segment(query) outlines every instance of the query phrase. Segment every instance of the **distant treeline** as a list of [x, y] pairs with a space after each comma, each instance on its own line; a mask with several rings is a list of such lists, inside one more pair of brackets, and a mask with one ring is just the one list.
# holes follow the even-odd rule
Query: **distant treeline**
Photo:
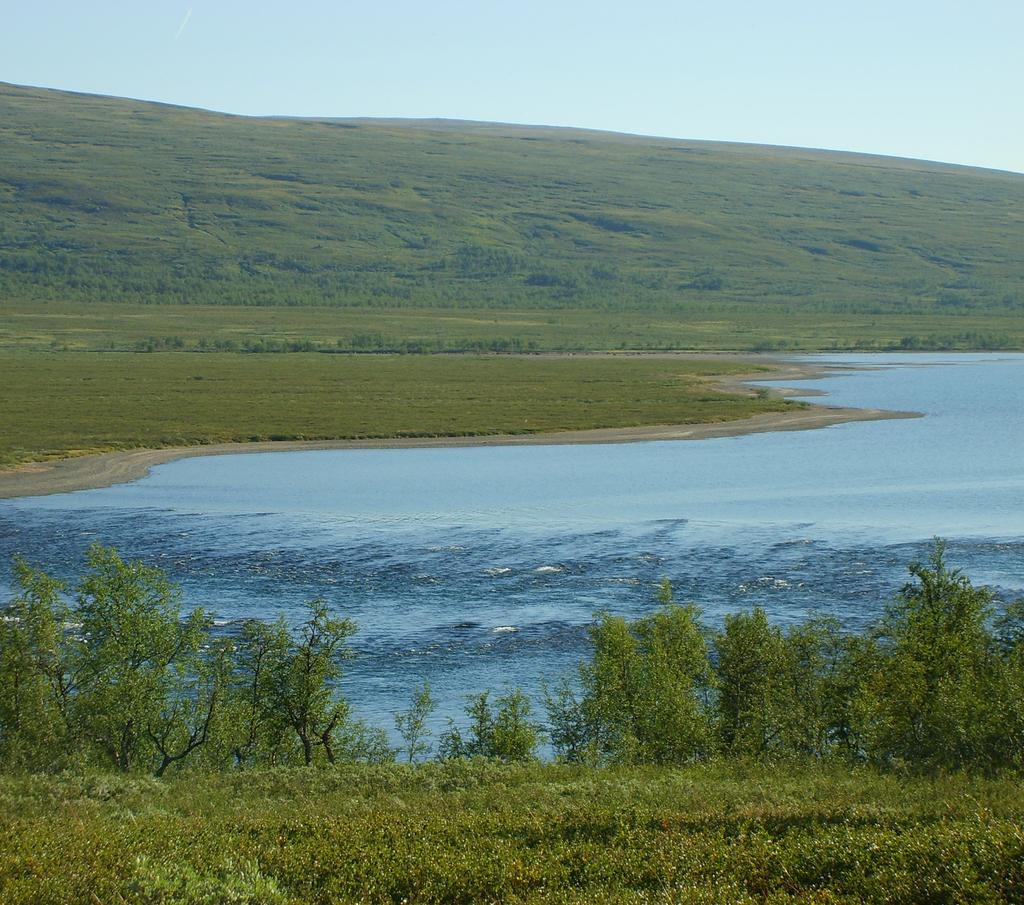
[[[402, 339], [377, 333], [369, 333], [331, 340], [310, 337], [291, 340], [282, 340], [260, 337], [239, 340], [223, 338], [211, 339], [203, 337], [191, 341], [179, 336], [152, 336], [139, 340], [130, 348], [122, 351], [156, 352], [167, 351], [273, 353], [315, 352], [336, 353], [413, 354], [462, 352], [469, 353], [516, 353], [540, 351], [538, 342], [524, 339], [517, 337], [469, 338]], [[1005, 344], [998, 348], [1012, 348], [1012, 339], [1004, 336]], [[582, 351], [585, 347], [581, 342], [572, 345], [572, 351]], [[977, 348], [976, 344], [970, 344], [969, 348]]]
[[[131, 347], [110, 350], [148, 352], [174, 351], [268, 353], [321, 352], [325, 353], [420, 354], [455, 353], [483, 354], [492, 353], [527, 353], [543, 351], [588, 351], [587, 343], [580, 340], [542, 343], [517, 337], [446, 337], [409, 339], [375, 333], [366, 333], [338, 339], [308, 338], [284, 340], [260, 337], [239, 340], [225, 338], [188, 340], [180, 336], [150, 336], [137, 341]], [[893, 351], [997, 351], [1016, 350], [1020, 345], [1016, 337], [1007, 333], [966, 331], [961, 333], [901, 336], [898, 340], [880, 340], [876, 338], [854, 337], [831, 341], [830, 350], [886, 352]], [[747, 342], [744, 351], [759, 352], [778, 352], [803, 349], [804, 345], [800, 339], [754, 339]], [[678, 351], [679, 342], [666, 339], [629, 343], [629, 350], [658, 351]], [[627, 343], [620, 341], [609, 346], [626, 350]]]
[[669, 582], [662, 583], [655, 612], [634, 622], [600, 613], [589, 631], [592, 651], [577, 675], [544, 692], [545, 721], [521, 690], [493, 698], [485, 691], [469, 699], [464, 724], [451, 724], [433, 746], [428, 721], [435, 704], [428, 684], [416, 689], [408, 710], [394, 716], [402, 748], [391, 747], [384, 731], [355, 719], [338, 688], [355, 624], [314, 600], [300, 626], [251, 620], [232, 639], [212, 635], [212, 617], [201, 610], [181, 614], [179, 590], [156, 567], [122, 560], [114, 550], [95, 545], [88, 553], [87, 568], [70, 597], [61, 583], [20, 560], [14, 564], [18, 591], [0, 615], [0, 768], [13, 773], [97, 767], [164, 775], [169, 769], [234, 770], [270, 765], [385, 762], [400, 758], [532, 760], [545, 740], [558, 760], [572, 763], [678, 765], [729, 758], [833, 760], [913, 772], [964, 770], [994, 774], [1024, 767], [1024, 600], [997, 606], [992, 594], [946, 564], [944, 545], [938, 541], [928, 562], [910, 564], [911, 577], [876, 624], [864, 633], [844, 633], [835, 619], [817, 617], [785, 630], [771, 624], [762, 609], [729, 615], [719, 630], [703, 627], [696, 607], [675, 603]]

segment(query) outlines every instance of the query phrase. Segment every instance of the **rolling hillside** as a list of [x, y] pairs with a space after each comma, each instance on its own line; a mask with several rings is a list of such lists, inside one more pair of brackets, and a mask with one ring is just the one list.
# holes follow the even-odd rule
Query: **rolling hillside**
[[[1024, 337], [1014, 331], [1024, 307], [1024, 175], [852, 154], [636, 137], [563, 129], [436, 121], [251, 119], [155, 104], [0, 84], [0, 302], [14, 315], [30, 318], [41, 302], [71, 306], [60, 313], [82, 315], [81, 303], [113, 305], [294, 306], [358, 310], [355, 329], [342, 318], [311, 324], [308, 333], [355, 348], [388, 347], [417, 333], [396, 314], [479, 312], [565, 312], [569, 325], [559, 340], [502, 323], [479, 334], [504, 336], [513, 347], [529, 334], [531, 348], [571, 347], [570, 335], [585, 335], [584, 347], [611, 346], [618, 316], [650, 329], [624, 346], [705, 346], [678, 332], [680, 324], [748, 324], [732, 347], [779, 347], [800, 334], [799, 319], [840, 325], [835, 334], [796, 341], [806, 347], [892, 344], [921, 324], [924, 336], [960, 337], [948, 346], [1020, 346]], [[54, 341], [53, 328], [26, 321], [26, 337], [10, 326], [0, 342]], [[878, 318], [896, 318], [900, 325], [877, 333]], [[152, 333], [163, 342], [173, 329], [157, 323]], [[383, 329], [372, 312], [393, 317]], [[103, 307], [104, 317], [116, 319], [120, 309]]]

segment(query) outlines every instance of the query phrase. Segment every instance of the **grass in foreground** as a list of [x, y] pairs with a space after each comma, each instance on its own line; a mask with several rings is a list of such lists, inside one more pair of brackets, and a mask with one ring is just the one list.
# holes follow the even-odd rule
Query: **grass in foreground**
[[480, 763], [268, 771], [216, 776], [186, 774], [167, 782], [112, 775], [0, 778], [0, 900], [6, 903], [130, 902], [186, 903], [469, 902], [894, 902], [1018, 902], [1024, 895], [1024, 791], [1016, 780], [905, 779], [829, 766], [714, 765], [681, 769], [594, 769], [536, 765], [519, 767]]
[[714, 377], [751, 372], [751, 365], [729, 360], [708, 361], [443, 357], [164, 353], [150, 354], [73, 354], [15, 353], [0, 357], [3, 428], [0, 432], [0, 465], [115, 449], [261, 440], [461, 436], [731, 420], [792, 407], [795, 403], [749, 394], [720, 392], [711, 385]]

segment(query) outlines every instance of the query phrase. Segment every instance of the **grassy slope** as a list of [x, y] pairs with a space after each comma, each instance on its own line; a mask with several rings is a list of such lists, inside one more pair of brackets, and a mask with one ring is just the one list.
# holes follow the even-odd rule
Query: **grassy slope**
[[[391, 346], [418, 334], [449, 342], [447, 332], [405, 319], [421, 311], [472, 309], [454, 333], [465, 340], [518, 339], [543, 347], [643, 345], [707, 347], [893, 345], [912, 335], [946, 346], [1021, 345], [1024, 267], [1018, 250], [1024, 230], [1024, 176], [847, 154], [638, 138], [576, 131], [472, 124], [248, 119], [130, 101], [0, 85], [0, 306], [26, 320], [8, 329], [4, 344], [60, 344], [64, 319], [82, 316], [83, 301], [341, 306], [358, 311], [321, 314], [305, 335], [341, 345]], [[210, 334], [267, 335], [243, 313], [229, 310], [208, 318]], [[75, 342], [104, 349], [121, 328], [117, 310], [90, 337], [79, 333]], [[198, 338], [155, 318], [145, 336]], [[514, 322], [531, 310], [542, 323], [522, 331]], [[545, 311], [570, 325], [544, 323]]]
[[167, 903], [474, 902], [710, 902], [785, 901], [846, 902], [1018, 902], [1024, 895], [1024, 798], [1018, 781], [957, 778], [911, 780], [827, 767], [706, 766], [683, 769], [600, 770], [455, 764], [410, 769], [358, 767], [317, 771], [289, 770], [216, 776], [185, 775], [167, 782], [115, 776], [0, 778], [0, 901], [41, 903], [142, 901]]
[[98, 450], [266, 439], [326, 439], [364, 437], [476, 435], [729, 420], [793, 406], [782, 399], [716, 391], [709, 384], [709, 376], [749, 373], [753, 366], [730, 360], [697, 361], [579, 358], [524, 360], [509, 357], [417, 356], [262, 355], [165, 353], [47, 354], [14, 352], [0, 356], [0, 384], [5, 408], [0, 416], [0, 466]]

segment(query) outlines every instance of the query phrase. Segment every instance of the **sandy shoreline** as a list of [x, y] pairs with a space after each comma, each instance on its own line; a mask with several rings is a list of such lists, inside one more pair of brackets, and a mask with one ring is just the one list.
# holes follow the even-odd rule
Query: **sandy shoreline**
[[[432, 448], [527, 445], [624, 443], [628, 442], [693, 440], [744, 435], [761, 432], [805, 430], [858, 421], [919, 417], [918, 413], [812, 405], [789, 412], [775, 412], [724, 422], [594, 429], [531, 434], [331, 440], [243, 442], [118, 451], [88, 455], [20, 466], [0, 473], [0, 499], [47, 495], [105, 487], [142, 478], [156, 465], [191, 457], [310, 450]], [[779, 381], [814, 378], [826, 372], [822, 368], [779, 362], [773, 372], [748, 375], [746, 379]], [[741, 376], [720, 383], [722, 389], [750, 391]], [[795, 393], [782, 387], [774, 391], [784, 396]], [[798, 392], [803, 396], [820, 394], [802, 389]]]

